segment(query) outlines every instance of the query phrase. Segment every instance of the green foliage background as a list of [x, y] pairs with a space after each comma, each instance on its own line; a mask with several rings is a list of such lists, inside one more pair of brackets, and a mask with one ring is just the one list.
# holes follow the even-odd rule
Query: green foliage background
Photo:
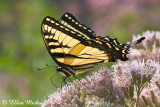
[[[54, 73], [56, 71], [54, 67], [46, 69], [42, 71], [38, 71], [37, 68], [42, 68], [46, 67], [46, 64], [53, 66], [56, 66], [56, 63], [52, 60], [47, 51], [41, 35], [41, 23], [45, 16], [51, 16], [58, 20], [66, 11], [74, 14], [81, 22], [85, 23], [95, 30], [96, 33], [107, 35], [109, 35], [113, 38], [117, 38], [121, 42], [131, 41], [131, 37], [133, 33], [140, 34], [147, 30], [159, 30], [160, 26], [160, 17], [159, 12], [160, 8], [159, 6], [160, 2], [155, 0], [146, 2], [144, 1], [136, 5], [131, 5], [136, 8], [128, 9], [127, 4], [120, 4], [115, 1], [113, 6], [107, 7], [102, 5], [100, 9], [93, 6], [99, 5], [94, 0], [95, 4], [86, 1], [91, 1], [91, 0], [82, 1], [74, 0], [65, 1], [45, 0], [1, 0], [0, 3], [0, 101], [6, 100], [14, 100], [25, 101], [23, 100], [44, 101], [48, 95], [56, 91], [55, 87], [50, 83], [50, 78]], [[56, 85], [60, 84], [62, 75], [57, 73], [53, 80]], [[0, 106], [4, 105], [0, 102]], [[35, 106], [34, 104], [29, 106]], [[126, 0], [121, 1], [125, 2]], [[79, 78], [82, 76], [78, 76]]]

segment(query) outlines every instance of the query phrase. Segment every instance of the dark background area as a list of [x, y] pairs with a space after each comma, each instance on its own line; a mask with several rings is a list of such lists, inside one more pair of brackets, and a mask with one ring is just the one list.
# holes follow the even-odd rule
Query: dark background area
[[[49, 55], [46, 48], [42, 38], [41, 31], [41, 23], [45, 16], [49, 16], [53, 17], [58, 20], [65, 12], [69, 12], [73, 14], [78, 19], [83, 23], [91, 27], [92, 30], [99, 36], [104, 36], [108, 35], [113, 38], [117, 38], [122, 43], [126, 43], [127, 41], [131, 41], [133, 34], [141, 34], [148, 30], [153, 30], [157, 31], [160, 27], [160, 0], [136, 0], [132, 1], [124, 0], [65, 0], [58, 1], [54, 0], [1, 0], [0, 3], [0, 101], [5, 99], [10, 100], [25, 100], [27, 99], [35, 101], [37, 100], [42, 101], [48, 98], [46, 97], [57, 89], [50, 83], [50, 78], [54, 73], [56, 71], [54, 67], [46, 69], [42, 71], [38, 71], [37, 68], [42, 68], [46, 67], [46, 64], [53, 66], [56, 66], [56, 64]], [[58, 73], [54, 78], [55, 84], [60, 84], [62, 75]]]

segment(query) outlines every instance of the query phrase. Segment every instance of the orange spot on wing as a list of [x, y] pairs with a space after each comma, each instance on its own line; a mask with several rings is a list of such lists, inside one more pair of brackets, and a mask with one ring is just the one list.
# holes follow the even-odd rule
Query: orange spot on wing
[[122, 58], [125, 58], [125, 56], [126, 55], [122, 54]]
[[91, 41], [88, 41], [88, 44], [91, 44]]
[[98, 44], [103, 44], [99, 41], [97, 41]]
[[100, 40], [100, 38], [96, 38], [96, 40]]
[[115, 59], [115, 63], [116, 62], [121, 59]]

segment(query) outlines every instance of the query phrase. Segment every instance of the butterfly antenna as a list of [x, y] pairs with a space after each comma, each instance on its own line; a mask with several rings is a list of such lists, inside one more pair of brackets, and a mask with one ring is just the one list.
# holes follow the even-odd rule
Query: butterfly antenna
[[146, 37], [141, 37], [140, 39], [136, 40], [136, 41], [129, 44], [128, 46], [131, 47], [142, 42], [145, 38]]
[[52, 79], [57, 72], [57, 70], [52, 76], [50, 79], [51, 83], [58, 89], [58, 87], [54, 84], [52, 80], [54, 79]]
[[47, 63], [45, 68], [37, 68], [38, 70], [42, 70], [52, 67], [58, 67], [56, 66], [49, 66]]

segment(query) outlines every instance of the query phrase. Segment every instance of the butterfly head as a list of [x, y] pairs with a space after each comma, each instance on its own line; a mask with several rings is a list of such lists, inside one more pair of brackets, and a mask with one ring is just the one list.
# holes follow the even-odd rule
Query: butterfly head
[[113, 62], [111, 61], [116, 62], [119, 60], [123, 61], [127, 61], [128, 60], [127, 55], [128, 54], [131, 47], [142, 42], [145, 38], [146, 37], [141, 37], [141, 38], [127, 45], [123, 44], [119, 45], [119, 50], [115, 52], [111, 60], [109, 61]]

